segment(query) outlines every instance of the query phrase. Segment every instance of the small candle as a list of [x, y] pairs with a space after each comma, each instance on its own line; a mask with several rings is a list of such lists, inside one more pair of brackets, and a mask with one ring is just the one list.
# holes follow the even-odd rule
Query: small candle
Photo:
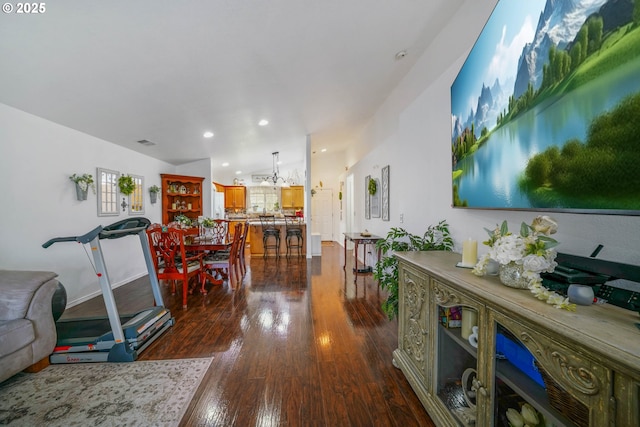
[[193, 209], [192, 208], [192, 204], [190, 203], [188, 203], [187, 208], [189, 210]]
[[172, 209], [175, 210], [176, 210], [176, 203], [172, 203]]
[[464, 307], [462, 308], [461, 329], [461, 335], [463, 339], [468, 340], [470, 335], [472, 334], [472, 328], [477, 325], [477, 312], [470, 308]]
[[477, 241], [470, 238], [468, 240], [463, 242], [462, 265], [467, 266], [474, 266], [477, 262]]

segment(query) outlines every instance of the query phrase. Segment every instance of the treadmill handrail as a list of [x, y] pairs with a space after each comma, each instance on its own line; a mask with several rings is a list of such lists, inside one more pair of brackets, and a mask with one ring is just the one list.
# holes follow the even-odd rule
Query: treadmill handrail
[[66, 242], [73, 241], [85, 244], [88, 243], [101, 233], [103, 229], [102, 226], [99, 226], [85, 234], [80, 236], [76, 236], [62, 237], [53, 238], [46, 242], [41, 246], [44, 248], [49, 248], [52, 244], [60, 242]]
[[130, 228], [125, 229], [107, 230], [103, 229], [100, 233], [100, 239], [108, 238], [113, 237], [120, 235], [133, 235], [137, 234], [141, 231], [146, 230], [146, 226], [142, 227]]

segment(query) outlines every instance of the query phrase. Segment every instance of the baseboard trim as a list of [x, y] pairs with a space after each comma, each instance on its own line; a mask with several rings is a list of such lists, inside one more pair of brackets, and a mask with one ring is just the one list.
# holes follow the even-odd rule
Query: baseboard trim
[[[89, 294], [73, 300], [74, 301], [68, 301], [66, 307], [67, 309], [73, 307], [89, 300], [97, 296], [101, 295], [101, 290], [99, 289]], [[111, 285], [112, 289], [115, 289], [119, 287], [127, 284], [131, 282], [149, 274], [147, 271], [141, 273], [130, 277], [114, 284]]]

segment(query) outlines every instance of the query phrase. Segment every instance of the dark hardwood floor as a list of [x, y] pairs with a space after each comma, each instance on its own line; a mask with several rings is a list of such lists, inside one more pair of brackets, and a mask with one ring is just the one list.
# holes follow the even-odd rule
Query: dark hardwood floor
[[[401, 372], [392, 365], [392, 353], [397, 345], [397, 320], [389, 321], [379, 308], [385, 292], [379, 290], [371, 275], [359, 276], [358, 283], [354, 284], [349, 257], [346, 275], [343, 269], [343, 251], [341, 245], [328, 243], [322, 246], [322, 256], [307, 260], [303, 258], [250, 259], [243, 287], [233, 293], [226, 284], [210, 288], [206, 296], [196, 293], [189, 296], [187, 311], [182, 309], [180, 295], [171, 296], [163, 283], [163, 298], [176, 319], [176, 324], [145, 351], [138, 360], [213, 357], [213, 362], [180, 423], [185, 426], [434, 426]], [[116, 289], [115, 294], [120, 313], [132, 312], [152, 305], [152, 295], [146, 277]], [[100, 297], [66, 310], [65, 317], [104, 313], [103, 303]]]

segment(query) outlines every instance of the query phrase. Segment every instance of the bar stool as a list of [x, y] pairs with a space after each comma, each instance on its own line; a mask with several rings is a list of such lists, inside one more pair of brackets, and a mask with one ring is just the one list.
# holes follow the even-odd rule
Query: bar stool
[[[300, 227], [299, 220], [296, 216], [285, 216], [286, 233], [285, 237], [287, 248], [286, 255], [288, 258], [293, 249], [297, 249], [298, 253], [298, 257], [302, 255], [303, 241], [303, 237], [302, 228]], [[296, 238], [295, 239], [295, 243], [292, 243], [292, 239]]]
[[279, 257], [280, 239], [280, 233], [279, 229], [275, 226], [275, 216], [271, 215], [262, 215], [259, 217], [261, 223], [263, 235], [263, 251], [264, 249], [263, 257], [267, 256], [268, 249], [275, 249], [276, 257]]

